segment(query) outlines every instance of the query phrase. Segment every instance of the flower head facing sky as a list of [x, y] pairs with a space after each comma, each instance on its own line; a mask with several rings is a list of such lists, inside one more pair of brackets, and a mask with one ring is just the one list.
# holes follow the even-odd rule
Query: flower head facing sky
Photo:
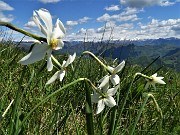
[[[53, 28], [52, 21], [52, 17], [48, 10], [41, 8], [40, 10], [36, 11], [33, 12], [33, 19], [35, 23], [39, 28], [44, 35], [46, 36], [48, 45], [52, 48], [52, 49], [57, 50], [62, 48], [64, 44], [62, 40], [62, 39], [65, 35], [66, 32], [63, 24], [58, 18], [54, 27], [54, 30]], [[42, 22], [46, 25], [44, 27], [43, 24], [40, 22]]]
[[153, 86], [154, 88], [155, 89], [156, 89], [155, 85], [156, 83], [161, 84], [166, 84], [162, 79], [165, 77], [157, 77], [157, 73], [156, 73], [154, 74], [151, 76], [149, 76], [153, 79], [147, 79], [146, 78], [147, 82], [145, 86], [145, 89], [148, 89], [149, 86]]
[[37, 11], [34, 11], [33, 14], [33, 19], [35, 23], [39, 28], [44, 35], [45, 35], [47, 40], [47, 44], [35, 44], [31, 52], [20, 60], [20, 63], [24, 65], [31, 64], [37, 61], [42, 60], [45, 56], [47, 53], [47, 67], [48, 71], [51, 71], [53, 68], [53, 64], [51, 58], [52, 49], [53, 50], [58, 50], [63, 48], [64, 44], [62, 40], [66, 32], [63, 24], [58, 18], [57, 20], [53, 30], [52, 18], [51, 15], [48, 10], [42, 8]]

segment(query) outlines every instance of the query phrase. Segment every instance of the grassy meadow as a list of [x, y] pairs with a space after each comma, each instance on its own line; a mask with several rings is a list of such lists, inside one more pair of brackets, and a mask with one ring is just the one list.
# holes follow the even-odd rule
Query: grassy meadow
[[[56, 65], [52, 72], [48, 72], [46, 68], [46, 61], [45, 59], [30, 65], [24, 66], [18, 63], [19, 60], [27, 54], [14, 46], [12, 41], [10, 40], [0, 42], [0, 134], [3, 135], [20, 134], [25, 135], [53, 135], [57, 134], [62, 135], [83, 135], [87, 134], [104, 135], [108, 134], [127, 135], [131, 134], [138, 135], [155, 135], [159, 134], [164, 135], [180, 135], [180, 73], [174, 71], [163, 67], [152, 68], [150, 64], [145, 67], [141, 67], [137, 65], [132, 65], [126, 61], [126, 64], [122, 71], [117, 74], [120, 76], [120, 86], [117, 93], [114, 97], [117, 102], [117, 106], [110, 108], [106, 106], [104, 110], [99, 114], [95, 115], [97, 104], [92, 103], [92, 112], [88, 113], [87, 102], [87, 95], [93, 93], [93, 90], [90, 85], [83, 81], [79, 80], [79, 78], [88, 78], [96, 86], [98, 81], [106, 74], [106, 70], [96, 61], [88, 55], [84, 55], [76, 58], [72, 65], [67, 68], [67, 73], [63, 81], [61, 83], [58, 79], [50, 85], [45, 85], [46, 83], [56, 71]], [[142, 77], [137, 76], [134, 80], [133, 77], [138, 71], [149, 76], [157, 72], [159, 76], [163, 76], [166, 83], [165, 85], [156, 84], [156, 90], [151, 87], [145, 91], [144, 87], [147, 81]], [[60, 56], [55, 56], [60, 63], [65, 59], [67, 59], [68, 55], [58, 55]], [[106, 60], [100, 59], [108, 65], [116, 64], [116, 65], [121, 62], [114, 63], [111, 59]], [[4, 113], [11, 101], [14, 101], [7, 112], [8, 113]], [[92, 119], [88, 121], [89, 115], [92, 115]]]

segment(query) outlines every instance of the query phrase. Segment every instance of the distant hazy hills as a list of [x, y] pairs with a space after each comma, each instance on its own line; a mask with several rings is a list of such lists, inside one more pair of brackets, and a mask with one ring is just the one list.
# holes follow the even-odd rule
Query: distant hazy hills
[[153, 39], [139, 40], [134, 41], [132, 42], [136, 45], [178, 45], [179, 47], [180, 43], [180, 39], [172, 37], [170, 38], [165, 38]]
[[[111, 41], [93, 42], [89, 42], [75, 41], [69, 42], [65, 41], [65, 45], [63, 49], [59, 51], [53, 52], [56, 54], [69, 53], [71, 54], [75, 52], [79, 55], [84, 51], [88, 50], [98, 55], [105, 57], [117, 58], [121, 61], [122, 60], [127, 60], [127, 59], [133, 64], [139, 64], [145, 66], [147, 66], [151, 61], [159, 56], [160, 56], [159, 60], [155, 63], [158, 65], [162, 65], [176, 69], [178, 71], [180, 71], [180, 39], [171, 37], [173, 38], [164, 38], [166, 39], [161, 38], [157, 39], [137, 40], [132, 41], [126, 40], [122, 41], [116, 40], [118, 41]], [[20, 46], [21, 47], [25, 48], [26, 51], [29, 47], [31, 43], [27, 42], [22, 42]]]

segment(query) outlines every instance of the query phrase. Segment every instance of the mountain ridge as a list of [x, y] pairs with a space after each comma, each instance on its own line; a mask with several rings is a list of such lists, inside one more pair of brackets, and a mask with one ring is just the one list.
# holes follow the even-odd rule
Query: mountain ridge
[[[81, 55], [83, 51], [90, 51], [94, 53], [95, 55], [105, 57], [109, 57], [114, 59], [118, 57], [119, 61], [128, 59], [132, 64], [147, 65], [149, 61], [160, 56], [160, 58], [158, 62], [162, 64], [167, 67], [174, 68], [178, 71], [180, 71], [180, 39], [176, 38], [160, 38], [158, 39], [152, 39], [131, 41], [125, 40], [127, 41], [111, 41], [91, 42], [75, 41], [71, 42], [65, 40], [63, 49], [56, 51], [52, 52], [57, 55], [62, 54], [73, 54], [75, 51], [77, 55]], [[24, 50], [28, 50], [29, 47], [30, 49], [30, 42], [25, 42], [25, 44], [22, 42], [19, 47], [23, 48]]]

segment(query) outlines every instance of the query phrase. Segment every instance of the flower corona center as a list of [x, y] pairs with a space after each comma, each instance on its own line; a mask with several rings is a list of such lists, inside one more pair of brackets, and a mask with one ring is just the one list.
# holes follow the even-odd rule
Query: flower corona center
[[58, 40], [55, 38], [53, 38], [52, 40], [51, 38], [50, 45], [52, 49], [56, 49], [56, 48], [58, 45]]
[[103, 99], [104, 99], [108, 97], [108, 94], [106, 93], [101, 93], [101, 96], [98, 98]]

